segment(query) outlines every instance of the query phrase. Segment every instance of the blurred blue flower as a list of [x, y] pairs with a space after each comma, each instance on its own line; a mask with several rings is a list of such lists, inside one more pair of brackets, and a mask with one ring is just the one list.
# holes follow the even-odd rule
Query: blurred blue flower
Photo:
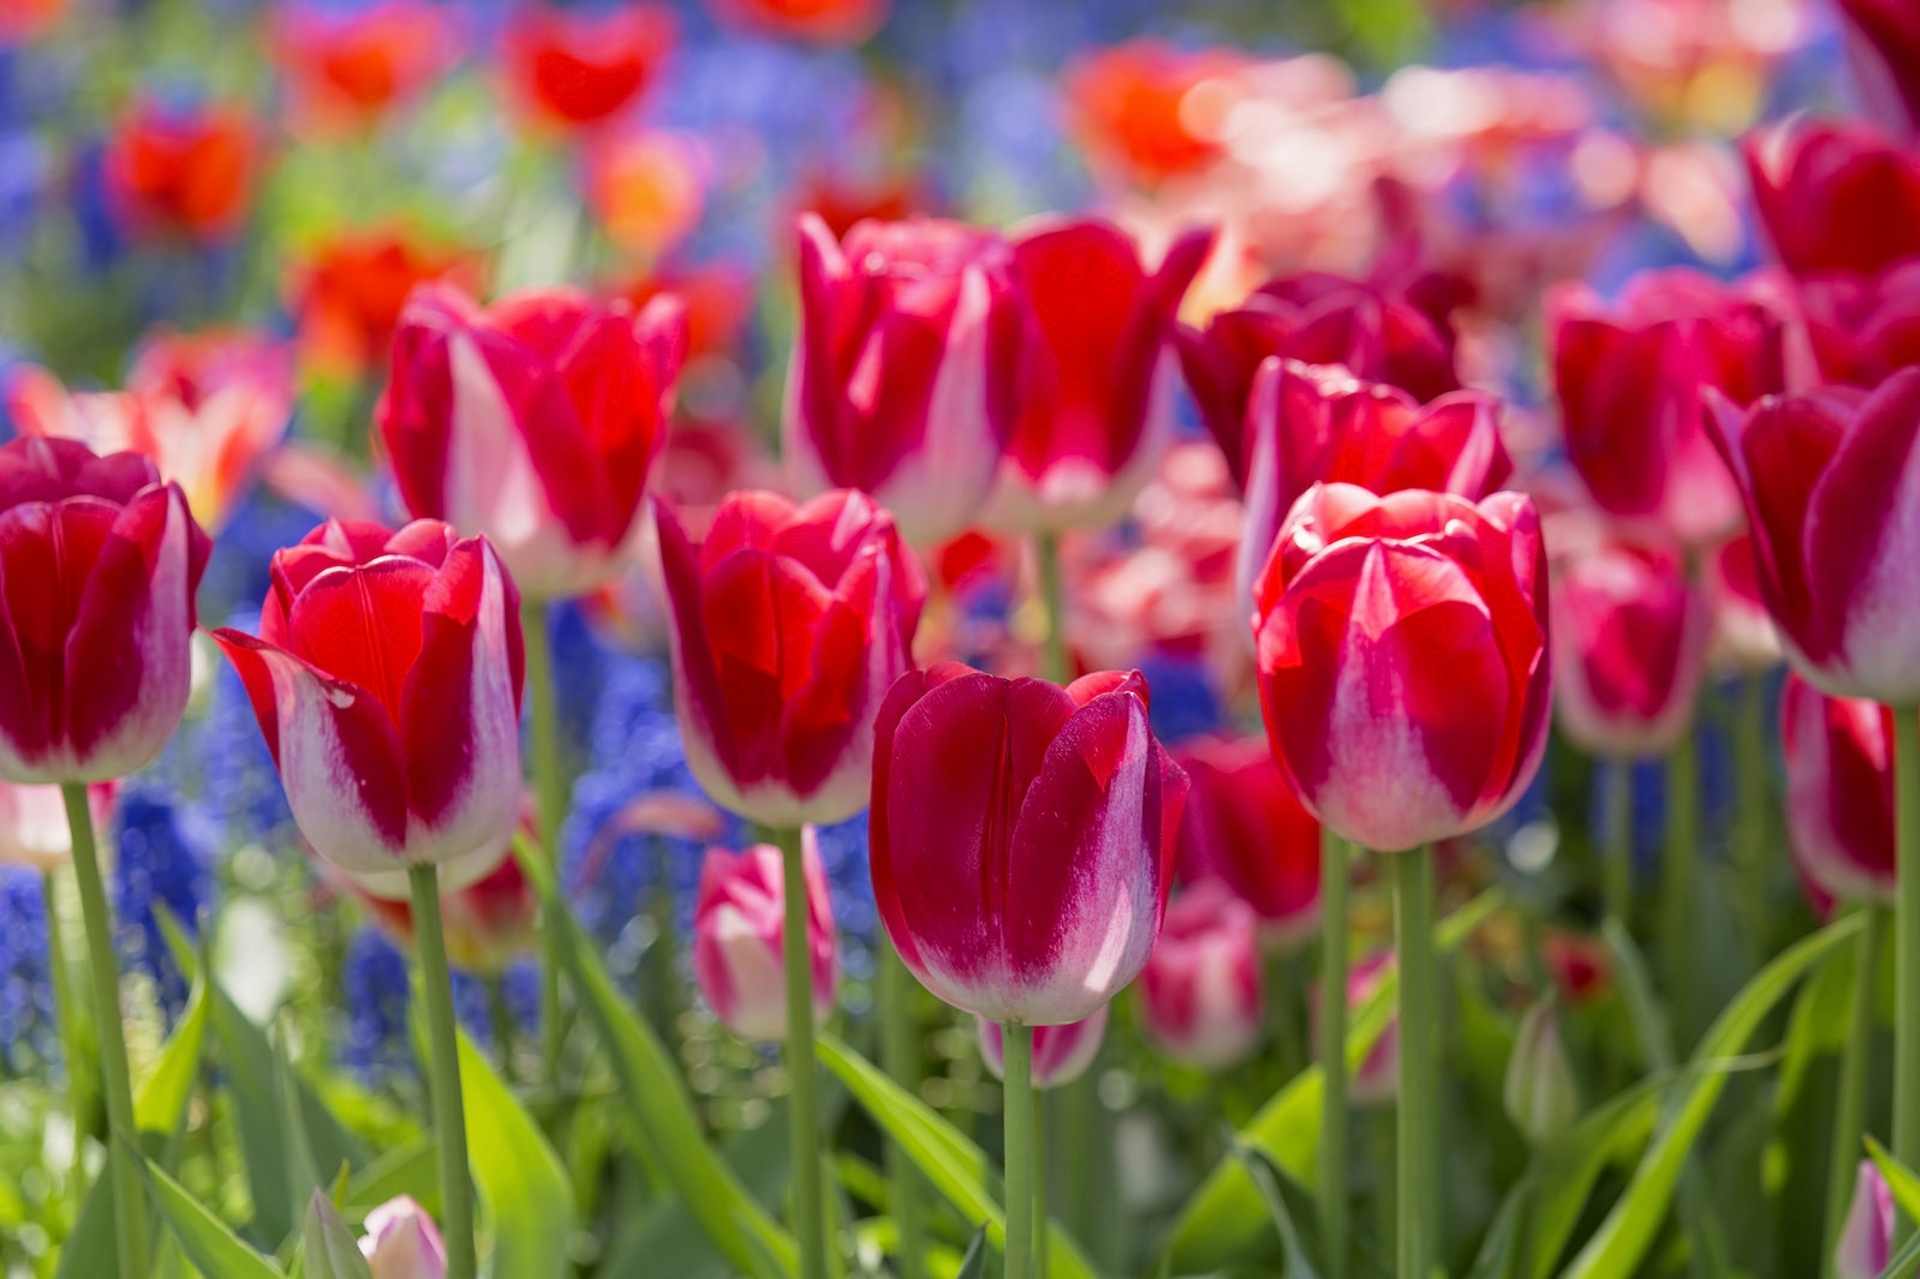
[[156, 907], [163, 903], [189, 931], [197, 929], [202, 908], [212, 906], [215, 833], [211, 824], [192, 803], [138, 782], [122, 790], [117, 803], [115, 829], [117, 854], [113, 871], [112, 892], [121, 958], [130, 970], [144, 971], [155, 979], [169, 1024], [183, 1008], [188, 990], [160, 928]]
[[341, 994], [347, 1017], [346, 1034], [339, 1050], [342, 1063], [364, 1081], [375, 1084], [413, 1072], [413, 1056], [407, 1044], [407, 1014], [409, 995], [409, 974], [406, 958], [379, 929], [369, 926], [356, 933], [347, 947], [342, 969]]
[[10, 1076], [32, 1072], [36, 1063], [57, 1060], [57, 1039], [47, 950], [46, 919], [41, 875], [18, 867], [0, 867], [0, 1064]]

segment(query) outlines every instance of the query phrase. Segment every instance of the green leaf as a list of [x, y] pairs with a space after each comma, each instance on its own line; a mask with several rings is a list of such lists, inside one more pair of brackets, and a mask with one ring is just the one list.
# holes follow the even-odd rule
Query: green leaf
[[1863, 922], [1858, 915], [1835, 923], [1795, 944], [1767, 965], [1731, 1001], [1709, 1029], [1693, 1056], [1694, 1069], [1680, 1084], [1665, 1121], [1621, 1198], [1562, 1279], [1627, 1279], [1636, 1273], [1669, 1209], [1688, 1154], [1726, 1083], [1726, 1073], [1710, 1067], [1718, 1059], [1739, 1054], [1767, 1016], [1810, 967], [1837, 945], [1859, 932]]
[[[998, 1249], [1004, 1247], [1004, 1217], [985, 1154], [943, 1118], [830, 1033], [822, 1031], [816, 1038], [816, 1053], [869, 1114], [969, 1222], [984, 1227]], [[1065, 1231], [1049, 1222], [1048, 1273], [1054, 1279], [1094, 1279], [1091, 1266]]]
[[595, 949], [585, 944], [559, 895], [550, 865], [538, 851], [517, 840], [514, 852], [558, 931], [558, 946], [580, 1001], [595, 1022], [620, 1085], [618, 1114], [645, 1161], [663, 1170], [708, 1235], [735, 1266], [751, 1275], [763, 1275], [771, 1258], [777, 1274], [792, 1275], [798, 1267], [798, 1252], [790, 1235], [756, 1202], [708, 1144], [688, 1092], [669, 1054], [649, 1026], [620, 999]]
[[494, 1235], [491, 1274], [519, 1279], [562, 1279], [571, 1273], [568, 1247], [574, 1224], [572, 1193], [565, 1169], [544, 1136], [486, 1060], [462, 1032], [459, 1041], [460, 1077], [471, 1167], [481, 1198], [490, 1211]]
[[1525, 1222], [1537, 1182], [1533, 1176], [1525, 1176], [1513, 1186], [1500, 1205], [1469, 1275], [1469, 1279], [1510, 1279], [1519, 1261], [1525, 1233]]
[[347, 1204], [369, 1209], [401, 1195], [412, 1197], [430, 1216], [437, 1218], [440, 1208], [437, 1145], [429, 1136], [388, 1151], [349, 1178]]
[[316, 1190], [309, 1203], [305, 1219], [301, 1279], [373, 1279], [370, 1265], [360, 1250], [357, 1239], [324, 1193]]
[[[1257, 1188], [1239, 1159], [1229, 1156], [1216, 1165], [1178, 1215], [1166, 1248], [1167, 1269], [1173, 1274], [1201, 1274], [1221, 1270], [1261, 1243], [1270, 1221]], [[1285, 1174], [1309, 1189], [1316, 1187], [1323, 1081], [1317, 1064], [1300, 1072], [1270, 1099], [1237, 1138], [1265, 1152]], [[1392, 1019], [1397, 988], [1397, 972], [1387, 970], [1368, 999], [1350, 1018], [1345, 1051], [1350, 1070], [1361, 1066]], [[1454, 950], [1504, 903], [1501, 892], [1490, 889], [1435, 924], [1436, 948], [1445, 954]]]
[[189, 1260], [208, 1279], [285, 1279], [284, 1273], [274, 1263], [245, 1243], [223, 1222], [179, 1184], [151, 1162], [141, 1160], [151, 1196]]
[[177, 1129], [186, 1110], [198, 1072], [210, 1002], [203, 979], [195, 979], [186, 1008], [155, 1065], [142, 1081], [135, 1095], [135, 1125], [137, 1130], [171, 1134]]
[[1308, 1258], [1281, 1182], [1284, 1175], [1267, 1152], [1248, 1143], [1236, 1142], [1234, 1152], [1258, 1188], [1269, 1209], [1278, 1235], [1281, 1240], [1287, 1279], [1318, 1279], [1318, 1273]]
[[1920, 1222], [1920, 1177], [1899, 1160], [1871, 1135], [1865, 1137], [1866, 1149], [1878, 1168], [1902, 1214], [1911, 1222]]
[[967, 1250], [962, 1259], [956, 1279], [985, 1279], [988, 1255], [986, 1230], [983, 1228], [976, 1232]]
[[1594, 1109], [1572, 1129], [1540, 1150], [1530, 1177], [1535, 1181], [1525, 1254], [1531, 1261], [1520, 1272], [1541, 1279], [1551, 1274], [1576, 1227], [1595, 1183], [1608, 1165], [1633, 1158], [1649, 1138], [1658, 1117], [1662, 1090], [1673, 1081], [1668, 1077], [1646, 1079]]

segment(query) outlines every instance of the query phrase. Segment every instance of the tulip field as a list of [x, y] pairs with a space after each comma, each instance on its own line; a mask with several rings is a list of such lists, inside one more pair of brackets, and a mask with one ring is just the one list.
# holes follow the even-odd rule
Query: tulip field
[[1899, 1279], [1920, 1274], [1920, 0], [0, 0], [0, 1279]]

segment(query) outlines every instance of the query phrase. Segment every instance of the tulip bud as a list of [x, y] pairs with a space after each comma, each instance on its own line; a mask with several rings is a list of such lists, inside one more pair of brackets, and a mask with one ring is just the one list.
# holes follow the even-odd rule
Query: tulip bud
[[1908, 463], [1920, 438], [1920, 368], [1905, 369], [1868, 394], [1854, 388], [1829, 388], [1766, 398], [1744, 411], [1709, 391], [1710, 427], [1746, 502], [1760, 587], [1791, 664], [1827, 693], [1910, 706], [1920, 701], [1920, 596], [1912, 588], [1911, 573], [1920, 521], [1920, 474]]
[[0, 447], [0, 692], [0, 780], [21, 783], [104, 781], [130, 774], [157, 756], [180, 722], [191, 683], [190, 638], [196, 623], [194, 597], [211, 548], [176, 483], [162, 483], [151, 461], [131, 452], [97, 456], [80, 442], [20, 437]]
[[309, 1203], [303, 1226], [302, 1279], [373, 1279], [370, 1268], [358, 1242], [332, 1202], [323, 1191], [315, 1189]]
[[1019, 533], [1105, 526], [1120, 519], [1153, 473], [1173, 434], [1177, 362], [1169, 343], [1180, 301], [1211, 250], [1211, 232], [1190, 232], [1174, 242], [1157, 271], [1148, 274], [1130, 237], [1106, 221], [1041, 219], [1023, 229], [1013, 240], [1015, 267], [1037, 320], [1027, 354], [1028, 378], [997, 482], [979, 521], [988, 528]]
[[[72, 855], [71, 832], [61, 788], [53, 785], [19, 785], [0, 781], [0, 865], [24, 866], [44, 872], [69, 861]], [[103, 783], [88, 787], [89, 805], [95, 830], [104, 830], [110, 826], [116, 788], [113, 784]]]
[[[1103, 1004], [1085, 1019], [1069, 1023], [1037, 1026], [1033, 1029], [1031, 1076], [1034, 1089], [1043, 1090], [1071, 1083], [1083, 1076], [1098, 1056], [1108, 1019], [1110, 1005]], [[1004, 1079], [1004, 1041], [1002, 1025], [982, 1017], [976, 1017], [982, 1059], [996, 1079]]]
[[317, 855], [380, 896], [402, 896], [410, 865], [441, 864], [443, 892], [471, 884], [496, 866], [507, 850], [522, 805], [518, 710], [525, 667], [516, 589], [484, 539], [462, 539], [444, 522], [419, 520], [395, 533], [372, 523], [331, 520], [271, 560], [272, 588], [263, 606], [258, 638], [226, 627], [214, 633], [247, 690], [299, 828]]
[[722, 806], [772, 828], [835, 823], [854, 815], [867, 800], [874, 749], [872, 726], [890, 687], [912, 666], [911, 646], [927, 590], [918, 563], [900, 541], [890, 516], [861, 493], [838, 489], [798, 506], [775, 493], [742, 490], [726, 497], [702, 540], [693, 540], [668, 502], [657, 503], [657, 525], [671, 625], [675, 701], [689, 765], [704, 791]]
[[1791, 672], [1781, 694], [1781, 741], [1787, 776], [1786, 813], [1789, 842], [1797, 868], [1808, 881], [1831, 898], [1893, 906], [1896, 882], [1894, 797], [1891, 761], [1895, 712], [1869, 699], [1828, 697]]
[[[723, 1024], [743, 1039], [784, 1043], [787, 1037], [784, 970], [785, 896], [781, 849], [764, 843], [737, 854], [718, 848], [707, 851], [694, 916], [693, 969], [700, 992]], [[810, 965], [815, 1023], [823, 1023], [833, 1010], [836, 978], [836, 946], [830, 894], [820, 857], [815, 827], [802, 829], [802, 866], [808, 904]]]
[[1890, 1188], [1873, 1159], [1861, 1159], [1857, 1173], [1855, 1191], [1838, 1240], [1835, 1245], [1834, 1262], [1835, 1279], [1878, 1279], [1892, 1260], [1892, 1245], [1896, 1219], [1896, 1208]]
[[529, 599], [546, 600], [584, 594], [607, 579], [633, 529], [653, 461], [663, 443], [688, 340], [685, 307], [673, 294], [656, 297], [636, 313], [623, 299], [602, 305], [568, 288], [515, 294], [484, 309], [444, 280], [420, 286], [410, 296], [393, 339], [390, 379], [375, 415], [407, 508], [417, 517], [446, 520], [464, 534], [486, 536]]
[[411, 1197], [401, 1196], [384, 1203], [370, 1211], [365, 1222], [366, 1234], [358, 1244], [368, 1263], [373, 1279], [446, 1279], [447, 1259], [443, 1241], [431, 1217]]
[[1150, 1039], [1170, 1058], [1206, 1070], [1222, 1070], [1243, 1060], [1258, 1042], [1262, 1027], [1263, 982], [1253, 912], [1217, 881], [1206, 882], [1180, 895], [1169, 903], [1157, 945], [1141, 975], [1138, 987], [1144, 1025]]
[[1504, 491], [1479, 502], [1421, 490], [1379, 497], [1350, 484], [1317, 485], [1294, 506], [1256, 588], [1256, 651], [1262, 709], [1275, 759], [1307, 809], [1344, 839], [1380, 851], [1400, 851], [1473, 830], [1508, 810], [1533, 777], [1545, 748], [1550, 697], [1544, 552], [1532, 499]]
[[1147, 686], [1140, 673], [1100, 672], [1063, 688], [1037, 679], [1007, 680], [948, 663], [900, 678], [876, 721], [870, 824], [871, 864], [877, 908], [902, 961], [938, 998], [989, 1020], [1043, 1026], [1086, 1019], [1136, 976], [1147, 961], [1162, 921], [1187, 779], [1154, 738], [1147, 720]]
[[1183, 880], [1199, 883], [1217, 879], [1254, 910], [1262, 941], [1279, 949], [1296, 948], [1316, 932], [1320, 916], [1321, 832], [1319, 823], [1306, 811], [1279, 770], [1264, 739], [1257, 737], [1234, 739], [1208, 737], [1185, 742], [1173, 754], [1191, 781], [1180, 839], [1179, 867]]
[[1014, 419], [1026, 321], [1012, 272], [1012, 253], [997, 235], [947, 221], [860, 222], [838, 244], [822, 219], [810, 212], [800, 219], [801, 320], [785, 414], [786, 449], [802, 492], [843, 486], [867, 492], [892, 511], [909, 541], [924, 546], [955, 536], [970, 526], [991, 486]]
[[1508, 1064], [1503, 1095], [1506, 1113], [1517, 1129], [1534, 1145], [1549, 1141], [1570, 1127], [1579, 1115], [1580, 1105], [1577, 1083], [1559, 1034], [1557, 1018], [1551, 999], [1541, 999], [1523, 1017]]

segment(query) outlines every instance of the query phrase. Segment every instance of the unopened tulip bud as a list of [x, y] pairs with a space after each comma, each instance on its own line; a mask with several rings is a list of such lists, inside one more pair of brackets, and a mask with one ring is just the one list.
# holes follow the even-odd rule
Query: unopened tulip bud
[[[784, 973], [784, 887], [781, 851], [772, 845], [760, 845], [737, 854], [716, 848], [707, 852], [694, 917], [693, 967], [701, 993], [723, 1023], [744, 1039], [783, 1043], [787, 1037]], [[816, 1023], [823, 1022], [833, 1008], [836, 971], [835, 941], [831, 903], [813, 826], [803, 828], [803, 875], [807, 888], [813, 1000]]]
[[[1033, 1031], [1032, 1058], [1032, 1086], [1039, 1091], [1071, 1083], [1085, 1074], [1097, 1056], [1103, 1040], [1111, 1005], [1104, 1004], [1084, 1020], [1065, 1024], [1036, 1026]], [[1002, 1027], [998, 1023], [976, 1017], [982, 1057], [995, 1079], [1004, 1079], [1004, 1047]]]
[[1877, 1279], [1885, 1270], [1891, 1258], [1891, 1244], [1895, 1220], [1895, 1207], [1889, 1187], [1873, 1160], [1863, 1159], [1859, 1165], [1854, 1196], [1835, 1248], [1833, 1273], [1837, 1279]]
[[411, 1197], [401, 1196], [383, 1203], [368, 1214], [365, 1224], [367, 1234], [360, 1240], [360, 1249], [368, 1263], [373, 1279], [445, 1279], [447, 1268], [446, 1250], [432, 1218]]
[[1577, 1083], [1559, 1033], [1556, 1013], [1550, 998], [1536, 1003], [1523, 1018], [1508, 1065], [1504, 1088], [1504, 1103], [1507, 1115], [1529, 1142], [1544, 1143], [1562, 1133], [1577, 1119], [1580, 1107]]

